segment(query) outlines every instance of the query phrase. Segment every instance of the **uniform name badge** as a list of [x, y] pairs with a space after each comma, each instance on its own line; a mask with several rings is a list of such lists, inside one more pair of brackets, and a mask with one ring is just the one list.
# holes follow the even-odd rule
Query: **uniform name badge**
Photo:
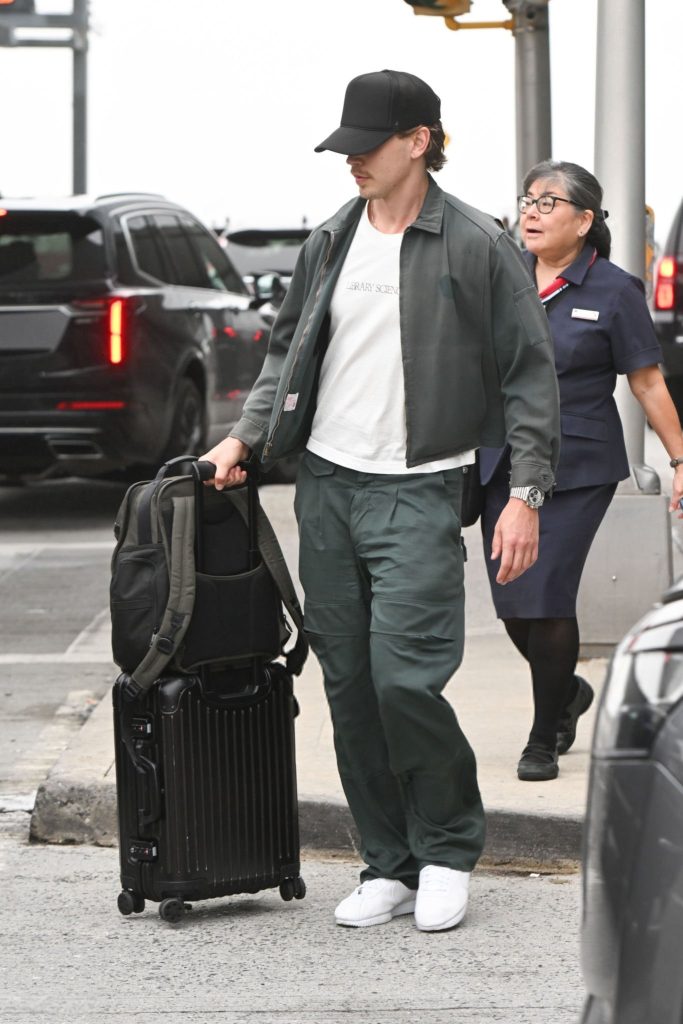
[[576, 308], [572, 308], [571, 318], [589, 321], [598, 321], [599, 317], [599, 311], [595, 310]]

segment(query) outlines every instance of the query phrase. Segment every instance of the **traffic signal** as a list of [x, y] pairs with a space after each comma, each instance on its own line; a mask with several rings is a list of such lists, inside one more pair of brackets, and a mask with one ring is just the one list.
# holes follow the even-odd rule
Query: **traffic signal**
[[35, 9], [34, 0], [0, 0], [0, 15], [3, 13], [8, 13], [35, 14]]
[[451, 17], [468, 13], [471, 8], [472, 0], [403, 0], [412, 7], [415, 15], [427, 15], [445, 17]]

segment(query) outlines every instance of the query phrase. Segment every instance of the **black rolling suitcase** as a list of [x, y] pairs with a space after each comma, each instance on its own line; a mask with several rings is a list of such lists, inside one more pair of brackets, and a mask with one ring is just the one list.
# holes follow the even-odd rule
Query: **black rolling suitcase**
[[[279, 887], [282, 899], [303, 898], [306, 892], [300, 869], [294, 734], [295, 702], [292, 673], [300, 671], [306, 654], [300, 611], [282, 556], [258, 501], [256, 483], [250, 478], [247, 503], [242, 493], [202, 487], [197, 463], [189, 476], [171, 477], [172, 463], [151, 483], [134, 485], [125, 498], [118, 519], [119, 538], [112, 571], [112, 617], [115, 658], [124, 670], [113, 689], [121, 884], [118, 906], [123, 915], [143, 911], [146, 899], [158, 902], [162, 920], [180, 921], [190, 901]], [[297, 643], [279, 660], [285, 638], [283, 601], [297, 630]], [[184, 546], [183, 561], [169, 559], [172, 545]], [[145, 653], [138, 639], [151, 627]], [[194, 564], [188, 566], [190, 534]]]

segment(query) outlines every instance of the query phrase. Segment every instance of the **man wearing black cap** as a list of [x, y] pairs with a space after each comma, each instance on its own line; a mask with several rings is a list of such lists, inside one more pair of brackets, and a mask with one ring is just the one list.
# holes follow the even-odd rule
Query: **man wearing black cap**
[[439, 98], [423, 80], [404, 72], [385, 70], [355, 77], [347, 88], [341, 125], [316, 149], [344, 153], [360, 195], [315, 230], [305, 244], [272, 334], [263, 370], [231, 435], [203, 457], [215, 463], [217, 488], [245, 482], [238, 462], [254, 451], [266, 464], [304, 450], [294, 502], [300, 530], [300, 577], [305, 593], [305, 628], [321, 664], [332, 715], [339, 774], [361, 838], [362, 884], [335, 909], [338, 924], [364, 927], [414, 912], [418, 929], [435, 932], [456, 926], [465, 916], [470, 874], [481, 854], [485, 829], [474, 755], [442, 690], [461, 662], [464, 639], [463, 552], [459, 517], [463, 466], [473, 461], [477, 446], [512, 446], [511, 487], [516, 489], [498, 522], [491, 556], [502, 556], [498, 582], [512, 581], [536, 561], [539, 500], [552, 489], [559, 434], [557, 387], [546, 318], [516, 246], [494, 220], [440, 190], [428, 172], [444, 164]]

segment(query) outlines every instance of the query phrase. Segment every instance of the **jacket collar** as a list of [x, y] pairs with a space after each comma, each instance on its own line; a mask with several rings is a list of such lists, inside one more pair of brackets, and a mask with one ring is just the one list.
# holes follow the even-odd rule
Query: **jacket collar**
[[[421, 210], [412, 227], [435, 233], [441, 233], [445, 201], [445, 194], [429, 174], [429, 181], [428, 190]], [[359, 197], [347, 203], [326, 221], [321, 226], [323, 230], [336, 233], [351, 225], [358, 223], [367, 202]]]
[[[595, 251], [593, 246], [586, 244], [575, 261], [560, 275], [567, 281], [576, 286], [583, 284], [585, 278], [592, 263]], [[535, 278], [536, 256], [526, 250], [523, 254], [533, 278]]]

